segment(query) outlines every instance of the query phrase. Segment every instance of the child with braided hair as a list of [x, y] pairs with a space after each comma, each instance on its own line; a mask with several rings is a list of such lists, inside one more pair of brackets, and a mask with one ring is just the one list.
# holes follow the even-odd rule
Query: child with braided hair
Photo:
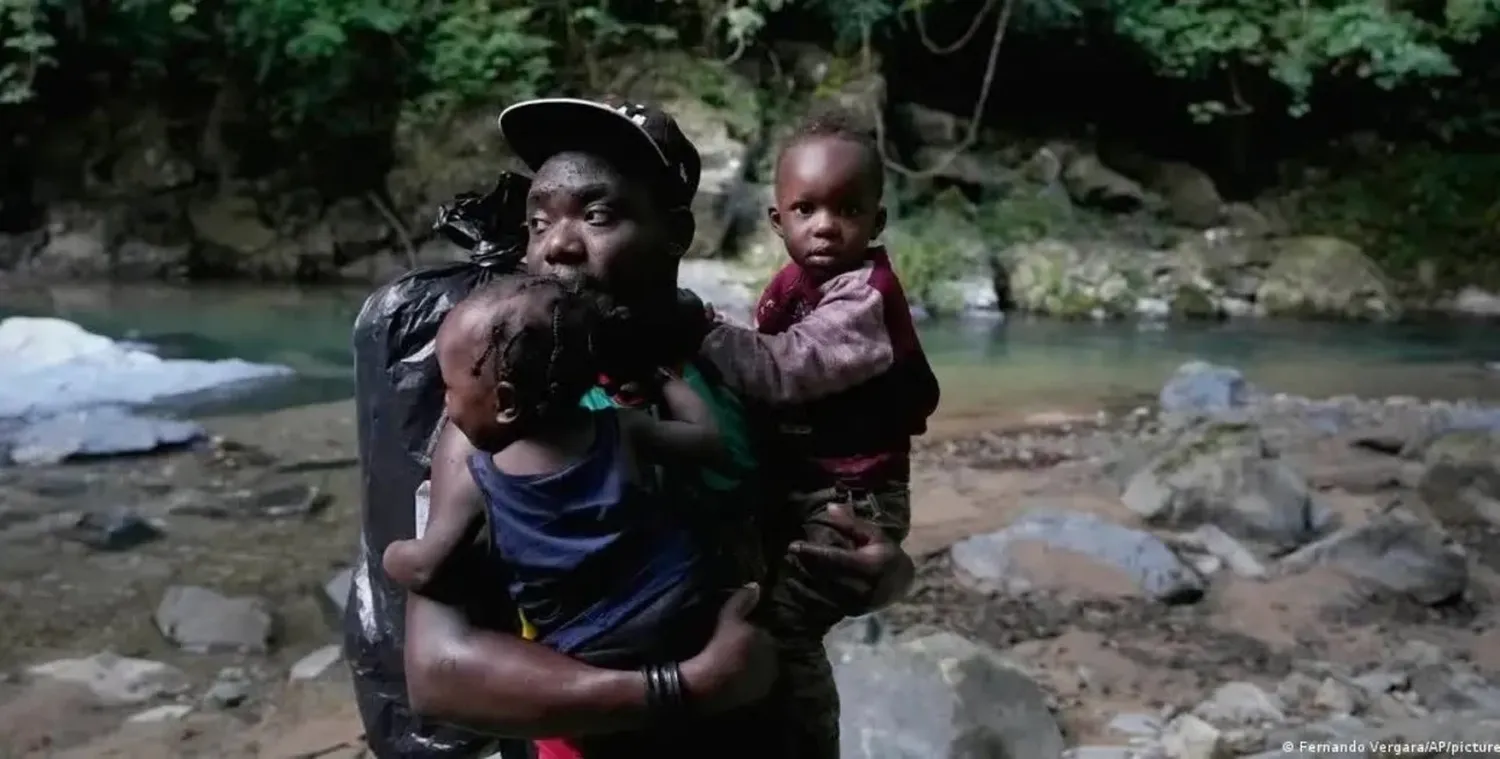
[[660, 372], [658, 391], [674, 419], [662, 420], [638, 410], [589, 411], [579, 403], [601, 372], [597, 360], [614, 318], [602, 302], [552, 278], [520, 275], [498, 279], [455, 306], [442, 323], [436, 343], [448, 417], [479, 451], [467, 463], [483, 501], [464, 514], [433, 511], [420, 538], [392, 543], [382, 559], [388, 575], [413, 590], [428, 584], [450, 552], [486, 525], [491, 557], [537, 641], [598, 666], [621, 669], [675, 661], [697, 652], [708, 639], [722, 598], [710, 593], [689, 522], [674, 512], [655, 484], [655, 463], [713, 464], [725, 456], [711, 410], [680, 377]]

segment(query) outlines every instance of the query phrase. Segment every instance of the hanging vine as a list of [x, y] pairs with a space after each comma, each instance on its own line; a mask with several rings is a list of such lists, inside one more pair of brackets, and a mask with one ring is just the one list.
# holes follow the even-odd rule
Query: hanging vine
[[[876, 143], [885, 167], [909, 179], [926, 179], [935, 176], [948, 168], [960, 155], [974, 146], [978, 140], [982, 121], [993, 87], [999, 53], [1018, 0], [1004, 0], [995, 25], [980, 91], [969, 119], [964, 137], [930, 166], [923, 169], [909, 167], [891, 158], [885, 146], [886, 125], [880, 108], [875, 108], [873, 116], [876, 133]], [[979, 27], [979, 23], [990, 11], [999, 0], [987, 0], [986, 4], [976, 17], [969, 30], [955, 43], [945, 48], [933, 44], [925, 29], [920, 6], [914, 9], [924, 45], [933, 52], [942, 55], [950, 54], [966, 45]], [[870, 27], [863, 28], [862, 52], [866, 70], [873, 68], [873, 52], [870, 39]]]

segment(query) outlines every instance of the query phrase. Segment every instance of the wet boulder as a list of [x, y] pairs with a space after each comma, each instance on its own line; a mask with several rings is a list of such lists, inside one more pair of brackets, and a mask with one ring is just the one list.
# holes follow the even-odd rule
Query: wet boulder
[[1281, 559], [1279, 565], [1280, 571], [1291, 572], [1324, 567], [1372, 584], [1386, 591], [1407, 596], [1418, 603], [1436, 605], [1459, 597], [1467, 587], [1468, 571], [1465, 555], [1450, 547], [1447, 538], [1431, 524], [1398, 512], [1380, 515], [1363, 524], [1340, 530]]
[[850, 645], [836, 648], [834, 672], [841, 699], [841, 756], [847, 759], [976, 759], [980, 757], [1007, 757], [1011, 759], [1056, 759], [1064, 749], [1062, 733], [1048, 706], [1046, 694], [1030, 676], [992, 650], [949, 632], [905, 642], [872, 646]]
[[[1117, 525], [1088, 514], [1049, 511], [1029, 513], [1003, 530], [966, 539], [954, 545], [951, 552], [955, 568], [976, 583], [1009, 593], [1040, 589], [1112, 593], [1139, 592], [1154, 600], [1172, 603], [1197, 600], [1205, 590], [1204, 580], [1163, 542], [1149, 533]], [[1059, 563], [1068, 562], [1084, 564], [1080, 572], [1052, 572]], [[1046, 556], [1055, 551], [1066, 556]], [[1068, 588], [1072, 583], [1088, 587]], [[1093, 579], [1086, 583], [1080, 574]]]
[[1126, 506], [1150, 524], [1185, 529], [1212, 523], [1226, 533], [1273, 554], [1297, 547], [1322, 534], [1330, 526], [1331, 516], [1316, 503], [1305, 477], [1271, 449], [1257, 426], [1242, 422], [1219, 420], [1185, 427], [1130, 478], [1122, 497]]
[[1384, 273], [1358, 246], [1338, 238], [1310, 236], [1278, 240], [1256, 295], [1256, 303], [1270, 316], [1339, 318], [1358, 320], [1388, 320], [1400, 316], [1400, 306]]
[[1163, 414], [1209, 415], [1232, 411], [1246, 407], [1253, 397], [1253, 390], [1240, 371], [1232, 367], [1216, 365], [1200, 361], [1193, 361], [1181, 365], [1163, 387], [1159, 394], [1159, 402]]
[[175, 586], [168, 589], [158, 607], [154, 619], [157, 627], [166, 638], [184, 650], [197, 653], [237, 652], [264, 653], [269, 650], [273, 621], [269, 608], [263, 599], [252, 597], [227, 597], [209, 589], [195, 586]]

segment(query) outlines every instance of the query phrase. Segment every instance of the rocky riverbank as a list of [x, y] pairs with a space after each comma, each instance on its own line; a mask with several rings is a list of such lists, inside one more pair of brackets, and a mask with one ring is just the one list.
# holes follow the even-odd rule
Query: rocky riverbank
[[[965, 756], [962, 746], [990, 746], [984, 756], [1043, 756], [1065, 744], [1080, 758], [1144, 755], [1197, 759], [1278, 751], [1282, 742], [1500, 739], [1500, 642], [1495, 629], [1500, 572], [1489, 547], [1500, 532], [1500, 412], [1471, 405], [1402, 399], [1314, 401], [1256, 393], [1229, 370], [1195, 365], [1170, 382], [1158, 408], [924, 440], [918, 449], [912, 551], [925, 556], [918, 586], [909, 600], [834, 634], [846, 704], [846, 757]], [[358, 508], [351, 405], [342, 403], [259, 416], [207, 420], [211, 444], [162, 456], [0, 468], [0, 670], [0, 756], [250, 757], [360, 756], [359, 731], [336, 652], [341, 570], [355, 550]]]

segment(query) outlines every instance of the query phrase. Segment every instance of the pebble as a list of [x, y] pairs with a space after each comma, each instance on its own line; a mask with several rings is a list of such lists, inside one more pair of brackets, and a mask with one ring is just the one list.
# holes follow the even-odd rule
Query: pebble
[[1161, 741], [1162, 749], [1168, 759], [1221, 759], [1222, 732], [1213, 725], [1190, 714], [1184, 714], [1174, 719], [1167, 726]]
[[203, 701], [214, 708], [230, 709], [238, 706], [248, 699], [251, 689], [251, 683], [247, 673], [243, 669], [236, 667], [229, 667], [221, 670], [215, 681], [204, 694]]
[[176, 704], [170, 704], [155, 707], [135, 714], [125, 720], [129, 723], [154, 723], [181, 720], [192, 711], [192, 706]]
[[1355, 712], [1357, 704], [1354, 696], [1346, 686], [1334, 678], [1330, 677], [1324, 680], [1319, 687], [1313, 699], [1314, 705], [1332, 714], [1351, 714]]
[[1161, 720], [1154, 715], [1142, 713], [1122, 713], [1115, 716], [1107, 726], [1110, 730], [1130, 736], [1156, 736], [1162, 731], [1163, 727]]
[[306, 655], [292, 666], [289, 677], [294, 681], [309, 680], [317, 678], [339, 661], [342, 656], [342, 647], [334, 644], [316, 650]]
[[1253, 683], [1237, 681], [1219, 686], [1208, 701], [1203, 702], [1193, 711], [1195, 715], [1214, 724], [1229, 727], [1250, 726], [1267, 723], [1279, 723], [1286, 719], [1282, 705], [1276, 697], [1269, 694]]

